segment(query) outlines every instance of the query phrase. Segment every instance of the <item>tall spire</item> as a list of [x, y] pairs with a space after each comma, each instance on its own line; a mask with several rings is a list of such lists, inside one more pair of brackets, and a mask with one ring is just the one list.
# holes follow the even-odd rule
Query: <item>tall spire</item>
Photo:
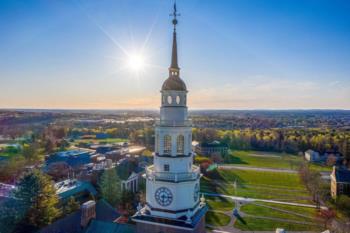
[[177, 52], [177, 45], [176, 30], [176, 26], [178, 22], [177, 18], [180, 14], [177, 13], [176, 2], [174, 4], [173, 13], [170, 15], [174, 17], [173, 18], [172, 23], [174, 27], [173, 32], [173, 39], [172, 50], [171, 65], [169, 69], [169, 72], [170, 76], [178, 76], [179, 74], [179, 70]]
[[177, 51], [177, 47], [176, 30], [174, 26], [173, 39], [172, 51], [171, 64], [171, 68], [174, 68], [179, 69], [178, 64]]

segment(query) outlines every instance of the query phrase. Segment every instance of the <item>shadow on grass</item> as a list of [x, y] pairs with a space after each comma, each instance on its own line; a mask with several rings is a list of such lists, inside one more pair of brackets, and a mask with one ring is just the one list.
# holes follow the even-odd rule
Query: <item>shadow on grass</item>
[[225, 163], [234, 164], [246, 164], [246, 165], [250, 163], [245, 162], [247, 161], [242, 160], [242, 158], [235, 156], [232, 154], [228, 155], [227, 156], [224, 160]]
[[247, 222], [238, 214], [234, 214], [234, 215], [237, 219], [237, 220], [241, 222], [242, 224], [247, 225]]
[[[227, 194], [233, 194], [234, 190], [234, 182], [236, 181], [237, 183], [237, 187], [242, 188], [246, 188], [245, 183], [245, 182], [241, 177], [234, 173], [225, 173], [225, 171], [221, 171], [221, 172], [217, 169], [207, 172], [201, 181], [201, 191], [204, 192], [209, 192]], [[228, 191], [231, 190], [232, 192]]]

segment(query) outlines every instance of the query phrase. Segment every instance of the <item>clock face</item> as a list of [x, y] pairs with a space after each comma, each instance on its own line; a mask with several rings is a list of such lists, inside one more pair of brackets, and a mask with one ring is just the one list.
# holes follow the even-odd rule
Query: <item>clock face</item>
[[197, 202], [199, 197], [199, 187], [198, 182], [195, 186], [194, 191], [194, 201]]
[[171, 192], [168, 188], [164, 187], [160, 187], [162, 188], [158, 188], [155, 193], [155, 198], [158, 204], [162, 206], [167, 206], [171, 204], [173, 199], [173, 196]]

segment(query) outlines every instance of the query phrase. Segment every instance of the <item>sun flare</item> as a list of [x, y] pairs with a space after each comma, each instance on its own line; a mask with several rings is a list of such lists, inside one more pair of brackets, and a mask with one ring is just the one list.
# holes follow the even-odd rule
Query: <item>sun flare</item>
[[142, 71], [145, 67], [145, 60], [142, 54], [132, 54], [128, 56], [128, 60], [127, 62], [129, 69], [133, 70], [134, 71]]

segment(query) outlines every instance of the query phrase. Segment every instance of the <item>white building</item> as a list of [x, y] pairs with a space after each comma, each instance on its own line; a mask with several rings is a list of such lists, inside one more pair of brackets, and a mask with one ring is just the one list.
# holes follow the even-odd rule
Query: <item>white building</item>
[[160, 120], [156, 123], [155, 132], [155, 147], [154, 164], [146, 168], [146, 203], [144, 207], [139, 206], [138, 212], [133, 218], [137, 225], [137, 232], [141, 233], [168, 232], [205, 232], [204, 216], [207, 208], [204, 202], [204, 198], [200, 201], [199, 194], [201, 176], [199, 167], [193, 165], [192, 136], [191, 123], [188, 118], [187, 99], [187, 89], [185, 83], [180, 77], [180, 68], [178, 67], [177, 52], [176, 30], [177, 18], [176, 7], [174, 4], [173, 23], [174, 27], [171, 65], [169, 69], [169, 76], [162, 85], [161, 94]]
[[139, 184], [140, 174], [135, 172], [132, 172], [129, 177], [125, 180], [122, 180], [121, 182], [121, 186], [122, 190], [126, 190], [131, 191], [134, 193], [138, 191], [139, 189]]
[[315, 162], [320, 160], [320, 154], [317, 152], [310, 149], [306, 151], [305, 152], [305, 158], [306, 160], [311, 162]]

